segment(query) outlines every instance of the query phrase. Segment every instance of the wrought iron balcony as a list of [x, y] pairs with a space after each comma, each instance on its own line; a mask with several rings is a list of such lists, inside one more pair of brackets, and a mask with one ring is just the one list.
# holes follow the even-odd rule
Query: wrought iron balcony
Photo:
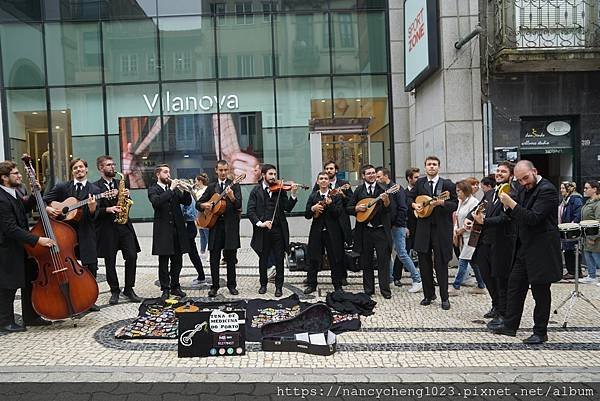
[[[497, 70], [597, 70], [600, 63], [600, 0], [488, 0], [487, 5], [489, 45], [491, 45], [491, 58]], [[553, 63], [547, 64], [548, 61], [558, 61], [562, 63]]]

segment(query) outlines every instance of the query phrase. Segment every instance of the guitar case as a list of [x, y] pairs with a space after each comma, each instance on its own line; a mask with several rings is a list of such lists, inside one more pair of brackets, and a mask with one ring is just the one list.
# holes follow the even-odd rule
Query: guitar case
[[321, 302], [310, 306], [292, 318], [275, 322], [269, 322], [262, 326], [261, 330], [263, 351], [286, 352], [301, 352], [309, 354], [326, 356], [331, 355], [337, 351], [337, 344], [336, 335], [330, 331], [333, 324], [333, 315], [329, 307]]

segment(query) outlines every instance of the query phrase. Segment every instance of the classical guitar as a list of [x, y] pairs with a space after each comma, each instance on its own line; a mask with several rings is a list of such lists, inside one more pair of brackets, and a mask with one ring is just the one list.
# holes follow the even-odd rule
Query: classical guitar
[[420, 218], [424, 218], [429, 217], [432, 213], [435, 206], [430, 204], [436, 200], [445, 200], [449, 199], [450, 195], [449, 191], [443, 191], [439, 196], [431, 197], [427, 195], [420, 195], [415, 199], [415, 203], [423, 205], [421, 211], [414, 210], [415, 217]]
[[[478, 243], [483, 227], [484, 226], [474, 221], [472, 227], [468, 242], [468, 246], [476, 247]], [[485, 215], [485, 211], [487, 206], [487, 200], [483, 200], [476, 209], [473, 213], [473, 215], [481, 213]]]
[[[382, 199], [383, 192], [376, 198], [365, 198], [359, 201], [356, 205], [364, 205], [368, 208], [366, 210], [361, 212], [357, 212], [356, 216], [356, 220], [361, 223], [370, 221], [374, 216]], [[384, 192], [386, 194], [392, 194], [398, 192], [401, 188], [399, 184], [395, 184]]]
[[[342, 191], [345, 191], [351, 188], [351, 184], [347, 183], [339, 187], [329, 190], [327, 195], [324, 199], [317, 202], [316, 204], [320, 204], [325, 208], [327, 204], [325, 200], [333, 198], [335, 196], [345, 196], [344, 192]], [[321, 214], [322, 213], [318, 211], [314, 211], [313, 214], [314, 218], [318, 218]]]
[[217, 220], [226, 210], [226, 202], [225, 198], [227, 195], [227, 189], [241, 182], [246, 178], [246, 174], [243, 173], [233, 179], [232, 183], [227, 186], [221, 193], [214, 193], [208, 201], [211, 205], [211, 209], [205, 209], [199, 212], [195, 222], [197, 227], [208, 228], [212, 228], [216, 224]]
[[116, 197], [118, 194], [117, 188], [107, 191], [100, 194], [94, 194], [91, 198], [87, 198], [80, 201], [73, 197], [69, 197], [62, 202], [52, 201], [49, 206], [60, 211], [62, 213], [54, 219], [61, 221], [79, 221], [83, 213], [83, 207], [88, 204], [92, 198], [96, 200], [104, 198], [110, 199]]

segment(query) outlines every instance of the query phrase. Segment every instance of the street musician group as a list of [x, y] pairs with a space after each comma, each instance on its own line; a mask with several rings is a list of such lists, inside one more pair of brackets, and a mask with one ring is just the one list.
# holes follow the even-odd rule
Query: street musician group
[[[423, 291], [422, 306], [431, 305], [437, 298], [436, 285], [442, 310], [451, 309], [448, 287], [448, 262], [466, 246], [472, 247], [470, 263], [481, 276], [490, 297], [492, 309], [483, 316], [492, 319], [487, 326], [493, 333], [514, 336], [519, 326], [526, 294], [530, 285], [536, 303], [533, 334], [524, 342], [537, 343], [547, 341], [547, 329], [550, 307], [550, 284], [563, 277], [556, 217], [558, 194], [555, 187], [539, 174], [531, 162], [499, 163], [495, 175], [496, 186], [489, 189], [478, 202], [471, 202], [479, 183], [466, 179], [460, 182], [458, 198], [456, 183], [439, 175], [440, 159], [429, 155], [424, 162], [425, 176], [419, 178], [419, 168], [410, 168], [406, 174], [409, 185], [406, 189], [392, 181], [389, 170], [367, 164], [361, 168], [362, 183], [352, 190], [350, 184], [336, 177], [338, 167], [334, 161], [325, 162], [304, 208], [304, 218], [312, 220], [308, 240], [308, 272], [304, 294], [317, 291], [319, 271], [326, 253], [331, 271], [331, 283], [335, 291], [342, 291], [347, 284], [345, 250], [351, 248], [358, 253], [364, 293], [375, 295], [375, 269], [381, 296], [386, 299], [392, 298], [390, 281], [399, 286], [400, 272], [391, 258], [393, 248], [403, 268], [411, 273], [413, 284], [409, 292]], [[98, 311], [96, 275], [99, 257], [104, 258], [111, 305], [117, 304], [123, 298], [133, 302], [142, 301], [135, 291], [137, 255], [140, 251], [136, 233], [128, 216], [132, 203], [123, 175], [118, 180], [113, 157], [99, 156], [95, 162], [101, 178], [93, 183], [88, 181], [88, 162], [75, 158], [70, 165], [72, 180], [57, 184], [43, 195], [29, 156], [23, 158], [32, 192], [25, 194], [22, 176], [14, 162], [0, 162], [0, 248], [0, 331], [24, 331], [24, 327], [15, 322], [13, 308], [16, 290], [22, 288], [23, 325], [48, 325], [50, 320], [65, 319], [86, 311]], [[172, 178], [169, 165], [159, 164], [154, 171], [156, 183], [148, 188], [148, 198], [154, 210], [152, 254], [158, 256], [158, 275], [162, 298], [187, 297], [180, 284], [183, 253], [198, 256], [190, 220], [208, 230], [211, 282], [208, 297], [215, 297], [220, 289], [220, 263], [226, 263], [226, 285], [230, 295], [238, 295], [236, 275], [237, 251], [240, 247], [240, 218], [243, 200], [240, 185], [245, 176], [234, 177], [227, 161], [219, 160], [215, 167], [215, 180], [198, 191], [193, 182]], [[311, 187], [280, 180], [275, 165], [262, 164], [260, 180], [250, 192], [246, 212], [253, 228], [251, 247], [259, 257], [259, 295], [267, 292], [269, 267], [275, 266], [274, 295], [281, 298], [283, 292], [285, 253], [289, 246], [289, 228], [286, 214], [296, 207], [298, 190]], [[116, 257], [120, 250], [125, 261], [123, 288], [117, 278]], [[26, 213], [36, 207], [40, 216], [38, 223], [29, 231]], [[407, 252], [409, 248], [417, 252], [420, 276]], [[476, 207], [464, 214], [467, 199]], [[198, 269], [200, 281], [204, 279], [201, 262]], [[454, 215], [461, 209], [460, 226]], [[352, 230], [350, 216], [356, 221]]]

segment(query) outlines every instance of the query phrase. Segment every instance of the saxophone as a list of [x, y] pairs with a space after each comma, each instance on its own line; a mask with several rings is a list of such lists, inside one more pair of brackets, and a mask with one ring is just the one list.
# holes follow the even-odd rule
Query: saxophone
[[128, 221], [129, 210], [134, 202], [129, 198], [125, 194], [125, 178], [122, 174], [117, 172], [121, 177], [119, 184], [117, 200], [117, 206], [121, 207], [121, 212], [117, 213], [115, 217], [115, 223], [120, 224], [126, 224]]

